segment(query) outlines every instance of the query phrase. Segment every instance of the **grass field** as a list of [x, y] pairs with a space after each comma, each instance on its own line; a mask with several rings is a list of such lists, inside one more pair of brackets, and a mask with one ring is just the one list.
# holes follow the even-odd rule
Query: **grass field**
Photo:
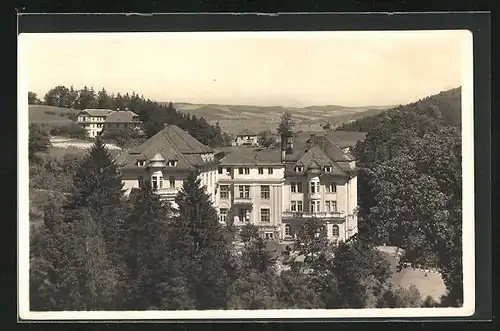
[[346, 107], [336, 105], [316, 106], [301, 108], [274, 106], [219, 105], [212, 104], [208, 105], [184, 103], [176, 103], [175, 107], [181, 112], [205, 118], [210, 124], [214, 124], [218, 122], [222, 129], [227, 132], [234, 134], [239, 132], [244, 128], [257, 132], [264, 130], [270, 130], [275, 131], [283, 112], [287, 111], [291, 113], [293, 118], [296, 123], [295, 130], [301, 131], [321, 130], [324, 124], [329, 123], [334, 126], [352, 120], [382, 112], [392, 106]]
[[64, 108], [42, 105], [29, 105], [29, 123], [35, 123], [53, 125], [64, 125], [68, 124], [72, 122], [69, 118], [61, 115], [69, 112], [76, 114], [80, 111], [74, 109]]
[[422, 270], [413, 268], [403, 268], [401, 271], [397, 272], [398, 259], [395, 255], [392, 250], [383, 250], [382, 252], [390, 264], [391, 269], [393, 273], [392, 276], [392, 283], [394, 287], [399, 287], [399, 286], [407, 288], [414, 284], [422, 295], [422, 299], [425, 299], [429, 294], [434, 300], [439, 301], [441, 296], [447, 292], [441, 275], [437, 273], [431, 272], [426, 273]]

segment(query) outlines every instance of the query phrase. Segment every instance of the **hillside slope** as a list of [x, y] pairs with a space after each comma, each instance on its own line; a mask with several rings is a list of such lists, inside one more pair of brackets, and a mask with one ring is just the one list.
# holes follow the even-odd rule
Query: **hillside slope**
[[43, 105], [29, 105], [29, 122], [34, 123], [56, 125], [64, 125], [72, 122], [72, 120], [67, 117], [68, 114], [72, 114], [77, 115], [79, 111], [74, 109], [58, 107]]
[[294, 107], [272, 106], [232, 105], [210, 104], [174, 103], [176, 109], [183, 113], [188, 113], [199, 118], [202, 117], [212, 124], [219, 122], [219, 124], [223, 130], [234, 134], [240, 131], [244, 128], [257, 132], [264, 130], [275, 130], [283, 112], [290, 112], [296, 124], [296, 130], [302, 130], [306, 131], [315, 130], [321, 130], [323, 125], [328, 123], [333, 127], [350, 120], [354, 120], [365, 116], [381, 113], [392, 106], [354, 107], [348, 107], [336, 105], [314, 106], [310, 106], [302, 108]]
[[453, 126], [460, 128], [461, 124], [461, 87], [456, 88], [441, 92], [437, 94], [423, 98], [415, 102], [402, 106], [392, 108], [375, 115], [366, 116], [362, 118], [346, 123], [338, 127], [338, 130], [349, 131], [359, 131], [366, 132], [378, 125], [381, 118], [387, 111], [408, 110], [428, 115], [434, 118], [438, 121], [442, 121]]

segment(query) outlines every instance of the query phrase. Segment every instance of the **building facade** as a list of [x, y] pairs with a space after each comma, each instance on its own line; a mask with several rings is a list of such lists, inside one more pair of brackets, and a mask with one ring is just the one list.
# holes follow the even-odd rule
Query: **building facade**
[[254, 147], [259, 145], [258, 138], [258, 134], [247, 129], [244, 129], [244, 130], [238, 133], [232, 143], [233, 146], [254, 146]]
[[141, 129], [142, 124], [137, 114], [131, 111], [116, 111], [109, 109], [85, 109], [80, 112], [77, 117], [77, 123], [85, 129], [88, 137], [93, 138], [99, 135], [105, 130], [110, 130], [127, 128], [136, 129]]
[[174, 199], [191, 172], [196, 171], [213, 204], [216, 205], [217, 163], [213, 149], [204, 145], [175, 125], [165, 125], [164, 129], [140, 145], [130, 151], [126, 151], [119, 155], [116, 160], [122, 173], [125, 193], [129, 194], [135, 188], [139, 188], [148, 181], [163, 200], [170, 202], [175, 209]]
[[237, 228], [249, 223], [258, 226], [261, 237], [281, 241], [293, 241], [302, 225], [309, 219], [314, 218], [323, 222], [329, 239], [335, 242], [345, 240], [357, 233], [357, 179], [356, 162], [348, 150], [348, 145], [353, 145], [364, 136], [351, 137], [359, 133], [347, 134], [352, 141], [347, 143], [346, 139], [334, 142], [328, 133], [301, 135], [281, 139], [281, 147], [268, 149], [254, 149], [243, 147], [232, 147], [218, 154], [212, 149], [200, 143], [186, 132], [173, 125], [166, 125], [163, 130], [133, 150], [120, 155], [117, 160], [122, 169], [124, 188], [128, 191], [142, 186], [147, 179], [160, 195], [166, 200], [172, 202], [190, 171], [198, 170], [201, 181], [218, 212], [221, 224], [233, 224]]
[[80, 112], [77, 117], [77, 123], [85, 129], [89, 138], [94, 138], [100, 134], [104, 127], [106, 119], [108, 115], [114, 112], [113, 110], [109, 109], [85, 109]]

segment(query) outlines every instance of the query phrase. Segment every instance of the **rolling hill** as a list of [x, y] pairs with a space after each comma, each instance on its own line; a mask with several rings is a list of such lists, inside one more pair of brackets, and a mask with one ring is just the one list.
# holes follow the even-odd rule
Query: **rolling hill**
[[69, 113], [76, 115], [80, 111], [73, 109], [42, 105], [29, 105], [29, 122], [32, 123], [46, 124], [55, 125], [64, 125], [68, 124], [73, 121], [66, 116]]
[[336, 105], [310, 106], [302, 108], [294, 107], [272, 106], [234, 105], [210, 104], [197, 104], [180, 102], [174, 104], [175, 108], [183, 113], [188, 113], [197, 117], [203, 117], [211, 124], [218, 122], [223, 130], [232, 134], [241, 131], [243, 127], [256, 132], [269, 129], [274, 131], [280, 119], [281, 114], [287, 111], [291, 113], [296, 125], [295, 129], [300, 131], [321, 130], [324, 124], [329, 123], [334, 126], [363, 117], [380, 113], [393, 106], [348, 107]]

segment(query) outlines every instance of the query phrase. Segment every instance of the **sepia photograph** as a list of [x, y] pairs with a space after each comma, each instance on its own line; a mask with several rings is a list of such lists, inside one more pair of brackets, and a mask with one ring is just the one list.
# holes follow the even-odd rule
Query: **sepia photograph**
[[19, 273], [18, 296], [20, 317], [28, 320], [169, 319], [391, 317], [471, 316], [475, 310], [472, 32], [466, 30], [379, 31], [83, 33], [21, 33], [18, 38], [19, 221]]

